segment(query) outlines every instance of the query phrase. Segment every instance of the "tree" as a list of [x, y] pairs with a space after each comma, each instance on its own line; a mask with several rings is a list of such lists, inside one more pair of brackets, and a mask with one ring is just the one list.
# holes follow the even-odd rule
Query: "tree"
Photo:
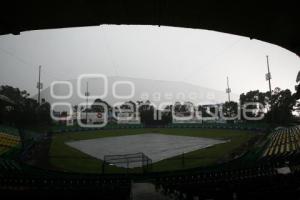
[[135, 113], [137, 111], [137, 107], [136, 103], [132, 101], [127, 101], [129, 102], [126, 102], [120, 106], [120, 109], [122, 109], [130, 111]]
[[[264, 107], [270, 103], [270, 93], [268, 92], [261, 92], [258, 90], [253, 90], [255, 91], [250, 91], [245, 94], [243, 92], [240, 96], [241, 113], [242, 111], [243, 113], [244, 106], [248, 103], [260, 103], [256, 105], [248, 105], [246, 109], [257, 109], [257, 111], [256, 112], [252, 112], [246, 113], [248, 117], [256, 117], [261, 115], [264, 111]], [[244, 117], [243, 120], [245, 120]], [[243, 114], [242, 117], [244, 116]]]
[[179, 113], [186, 116], [191, 114], [191, 113], [195, 111], [195, 107], [193, 103], [188, 101], [186, 103], [185, 101], [182, 105], [180, 102], [175, 102], [174, 106], [174, 110], [175, 114]]
[[52, 121], [50, 115], [50, 104], [45, 101], [45, 98], [40, 106], [35, 99], [29, 98], [29, 93], [25, 90], [20, 90], [20, 89], [5, 85], [0, 87], [0, 94], [5, 96], [15, 103], [14, 104], [11, 109], [5, 109], [1, 103], [0, 108], [2, 113], [2, 117], [4, 122], [14, 126], [22, 127], [40, 124], [50, 123]]
[[164, 124], [168, 124], [172, 123], [173, 119], [173, 113], [172, 115], [173, 111], [172, 112], [173, 108], [173, 105], [167, 105], [162, 112], [162, 120]]
[[199, 105], [198, 107], [198, 111], [200, 112], [202, 117], [205, 118], [209, 118], [220, 117], [219, 114], [220, 114], [219, 111], [219, 105]]
[[73, 112], [76, 113], [78, 112], [79, 108], [79, 106], [78, 105], [74, 105], [73, 108]]
[[4, 110], [3, 114], [3, 118], [8, 124], [12, 125], [23, 126], [26, 124], [35, 122], [35, 102], [30, 100], [31, 99], [27, 99], [29, 95], [25, 90], [21, 91], [20, 89], [6, 85], [0, 87], [0, 94], [5, 96], [12, 100], [14, 104], [13, 108], [10, 110], [6, 110], [2, 108], [1, 110]]
[[[238, 103], [233, 101], [229, 101], [231, 102], [225, 102], [222, 107], [223, 116], [227, 118], [235, 118], [238, 114]], [[230, 119], [226, 121], [229, 123], [233, 123], [235, 121], [231, 119]]]
[[293, 116], [292, 112], [293, 110], [293, 106], [294, 106], [296, 102], [295, 97], [294, 97], [289, 89], [283, 90], [279, 89], [281, 88], [276, 88], [273, 93], [272, 95], [270, 105], [271, 103], [271, 108], [269, 111], [266, 115], [266, 121], [270, 123], [285, 124], [287, 124], [292, 121]]
[[99, 112], [104, 113], [104, 111], [105, 111], [103, 106], [101, 105], [100, 104], [100, 103], [106, 105], [107, 111], [111, 111], [112, 109], [112, 108], [107, 102], [100, 99], [95, 99], [94, 103], [91, 105], [91, 109], [89, 109], [93, 112]]
[[11, 86], [5, 85], [0, 87], [0, 94], [1, 94], [7, 97], [13, 101], [19, 104], [24, 104], [24, 101], [28, 98], [30, 94], [25, 90], [21, 91], [19, 88], [15, 88]]
[[[294, 111], [298, 112], [299, 115], [300, 113], [300, 100], [299, 102], [300, 98], [300, 83], [297, 83], [299, 84], [295, 86], [295, 89], [296, 91], [293, 95], [294, 100], [295, 98], [295, 102]], [[299, 77], [300, 79], [300, 71], [298, 75]]]
[[296, 100], [299, 100], [300, 98], [300, 82], [299, 84], [295, 86], [295, 89], [296, 91], [293, 95]]
[[51, 116], [49, 115], [50, 111], [50, 105], [49, 103], [44, 100], [46, 99], [42, 99], [42, 101], [41, 105], [37, 107], [37, 114], [36, 112], [37, 116], [38, 122], [42, 124], [51, 124], [52, 120], [51, 121]]
[[139, 105], [138, 110], [140, 115], [141, 121], [142, 123], [152, 125], [154, 124], [154, 112], [155, 110], [153, 106], [152, 106], [150, 101], [149, 100], [145, 102], [140, 102]]

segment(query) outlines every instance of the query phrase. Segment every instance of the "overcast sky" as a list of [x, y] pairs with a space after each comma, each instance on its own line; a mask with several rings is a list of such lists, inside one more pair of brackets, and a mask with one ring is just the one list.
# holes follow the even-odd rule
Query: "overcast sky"
[[0, 36], [0, 85], [7, 84], [29, 91], [32, 95], [36, 93], [36, 88], [38, 66], [42, 64], [42, 81], [47, 88], [53, 80], [66, 80], [73, 79], [84, 73], [100, 73], [112, 76], [121, 76], [161, 80], [182, 81], [195, 84], [204, 87], [225, 91], [226, 83], [226, 76], [229, 76], [232, 92], [239, 94], [250, 90], [259, 89], [263, 91], [269, 90], [265, 78], [265, 74], [267, 70], [266, 55], [269, 55], [272, 75], [272, 87], [288, 88], [294, 91], [295, 79], [300, 67], [299, 58], [293, 53], [278, 46], [244, 37], [204, 30], [169, 27], [145, 26], [104, 25], [96, 27], [75, 28], [37, 31], [24, 32], [19, 35], [6, 35]]

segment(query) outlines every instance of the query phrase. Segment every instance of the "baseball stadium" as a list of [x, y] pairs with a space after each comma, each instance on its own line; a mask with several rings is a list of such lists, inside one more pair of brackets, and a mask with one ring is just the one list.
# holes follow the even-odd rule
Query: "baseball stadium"
[[[116, 1], [101, 3], [87, 3], [83, 1], [76, 1], [72, 4], [62, 2], [58, 4], [48, 2], [49, 6], [25, 1], [16, 7], [9, 6], [14, 12], [1, 12], [4, 24], [0, 26], [0, 61], [1, 65], [0, 98], [0, 196], [6, 199], [13, 197], [24, 198], [50, 198], [65, 197], [136, 200], [153, 199], [162, 200], [239, 199], [300, 199], [300, 82], [299, 59], [300, 46], [299, 35], [300, 16], [293, 5], [278, 6], [272, 5], [247, 5], [257, 11], [248, 12], [244, 6], [227, 4], [174, 2], [168, 1], [150, 1], [143, 5], [137, 1]], [[214, 15], [208, 8], [217, 11]], [[266, 29], [266, 20], [270, 23]]]

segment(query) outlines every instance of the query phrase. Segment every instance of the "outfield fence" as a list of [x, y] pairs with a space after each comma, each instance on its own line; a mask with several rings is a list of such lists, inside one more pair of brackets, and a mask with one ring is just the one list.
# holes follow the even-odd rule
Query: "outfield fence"
[[192, 123], [181, 123], [179, 124], [157, 125], [152, 125], [154, 126], [149, 125], [139, 124], [109, 124], [104, 127], [100, 128], [84, 128], [77, 125], [71, 126], [57, 126], [53, 128], [52, 127], [52, 132], [55, 133], [75, 132], [90, 131], [103, 130], [124, 129], [130, 129], [151, 128], [193, 128], [214, 129], [227, 129], [246, 130], [253, 131], [266, 132], [270, 130], [271, 129], [270, 125], [263, 123], [232, 123], [234, 124], [227, 123], [229, 124], [223, 123], [204, 123], [200, 124]]

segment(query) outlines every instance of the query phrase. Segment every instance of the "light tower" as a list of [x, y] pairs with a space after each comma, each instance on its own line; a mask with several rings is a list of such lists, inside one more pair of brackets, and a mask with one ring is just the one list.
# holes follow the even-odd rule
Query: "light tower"
[[272, 93], [271, 84], [271, 75], [269, 65], [269, 58], [267, 54], [266, 59], [267, 57], [267, 66], [268, 74], [267, 72], [265, 76], [266, 80], [267, 82], [268, 80], [269, 85], [269, 89], [270, 95], [270, 97]]
[[41, 97], [40, 92], [43, 87], [43, 84], [41, 82], [41, 66], [39, 66], [38, 80], [37, 84], [38, 94], [38, 103], [40, 106], [40, 95]]
[[228, 95], [228, 102], [230, 102], [230, 96], [231, 90], [229, 86], [229, 79], [227, 76], [227, 87], [226, 92]]
[[88, 106], [88, 97], [89, 95], [88, 88], [89, 90], [88, 85], [88, 81], [86, 84], [86, 90], [85, 94], [86, 98], [86, 125], [88, 122], [88, 110], [87, 112]]

